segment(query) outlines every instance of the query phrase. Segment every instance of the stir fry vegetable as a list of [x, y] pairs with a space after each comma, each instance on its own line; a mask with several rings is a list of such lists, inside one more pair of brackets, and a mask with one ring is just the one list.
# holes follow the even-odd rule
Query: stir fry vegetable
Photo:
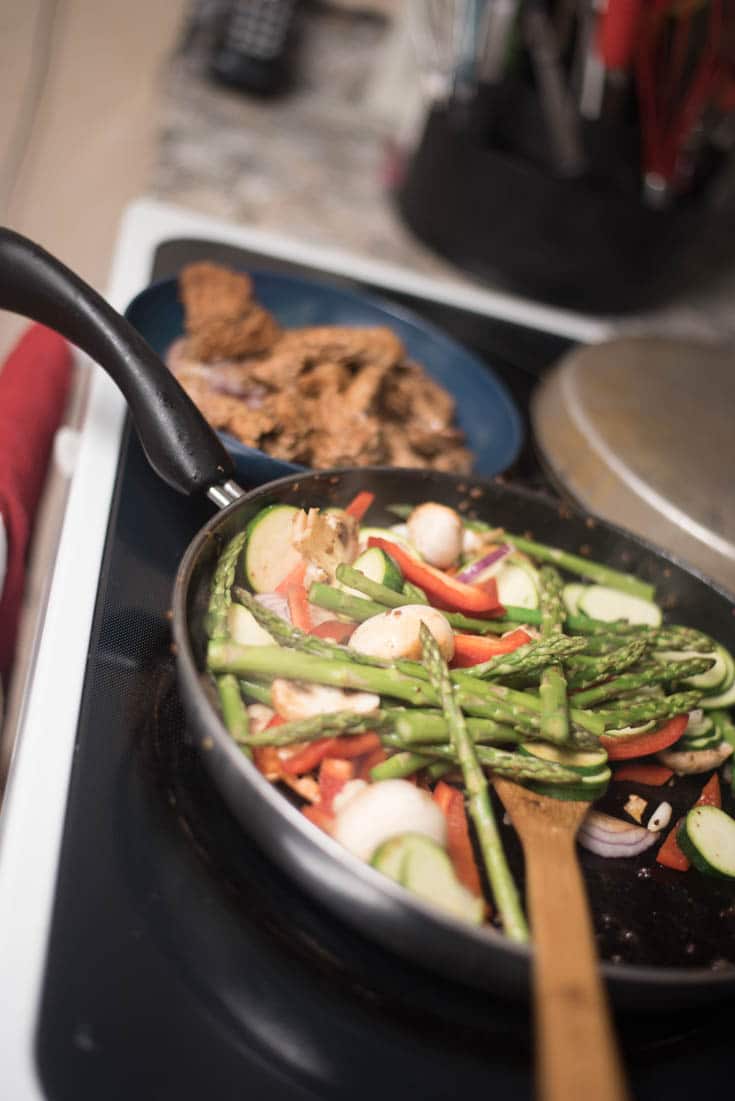
[[[272, 781], [286, 783], [304, 799], [304, 815], [361, 859], [453, 917], [475, 923], [494, 921], [514, 940], [529, 936], [520, 893], [506, 858], [508, 823], [500, 820], [487, 778], [497, 775], [558, 798], [587, 801], [590, 809], [578, 843], [608, 860], [632, 857], [652, 849], [658, 862], [672, 871], [735, 877], [735, 823], [720, 806], [718, 775], [735, 748], [735, 727], [726, 708], [735, 702], [735, 661], [723, 647], [698, 629], [665, 623], [650, 583], [579, 556], [474, 522], [437, 501], [390, 509], [407, 522], [387, 527], [368, 526], [373, 496], [362, 492], [343, 510], [270, 505], [224, 547], [213, 576], [208, 617], [208, 668], [216, 683], [224, 722], [239, 746]], [[698, 772], [710, 774], [697, 805], [669, 829], [672, 812], [666, 793], [679, 776]], [[621, 818], [593, 806], [612, 784], [632, 786]], [[665, 794], [651, 802], [652, 787]], [[625, 762], [613, 774], [609, 762]]]

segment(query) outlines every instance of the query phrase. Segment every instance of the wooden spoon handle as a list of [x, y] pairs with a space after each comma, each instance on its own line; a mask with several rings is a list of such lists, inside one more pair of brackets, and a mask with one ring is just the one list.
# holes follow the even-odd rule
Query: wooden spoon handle
[[536, 1015], [538, 1095], [544, 1101], [571, 1101], [576, 1098], [598, 1101], [623, 1101], [628, 1097], [604, 988], [597, 964], [594, 937], [585, 891], [571, 835], [552, 828], [525, 848], [529, 907], [535, 950], [534, 986]]

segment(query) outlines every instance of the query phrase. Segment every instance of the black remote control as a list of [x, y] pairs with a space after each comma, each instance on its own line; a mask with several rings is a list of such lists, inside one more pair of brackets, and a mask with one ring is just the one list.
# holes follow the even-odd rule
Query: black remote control
[[235, 0], [224, 20], [222, 32], [214, 49], [209, 71], [217, 80], [255, 93], [272, 94], [283, 90], [288, 80], [288, 58], [289, 36], [297, 0]]

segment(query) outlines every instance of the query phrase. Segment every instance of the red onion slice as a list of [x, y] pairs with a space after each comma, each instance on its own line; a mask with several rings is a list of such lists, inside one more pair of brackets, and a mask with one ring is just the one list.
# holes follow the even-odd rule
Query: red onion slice
[[583, 822], [576, 838], [583, 847], [600, 856], [611, 858], [636, 856], [657, 842], [657, 835], [643, 827], [628, 823], [599, 811], [590, 811]]
[[513, 552], [514, 547], [504, 544], [487, 554], [482, 558], [471, 563], [457, 575], [457, 580], [467, 584], [471, 584], [486, 580], [494, 574], [500, 566], [504, 558]]
[[275, 592], [257, 594], [255, 598], [257, 602], [261, 604], [267, 610], [278, 616], [286, 622], [291, 624], [291, 618], [287, 600], [285, 596]]

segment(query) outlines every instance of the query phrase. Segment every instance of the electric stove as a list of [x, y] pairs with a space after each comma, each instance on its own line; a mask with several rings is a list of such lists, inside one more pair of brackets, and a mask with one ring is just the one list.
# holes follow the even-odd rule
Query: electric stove
[[[531, 1098], [532, 1043], [527, 1009], [453, 984], [397, 959], [344, 926], [280, 874], [243, 833], [209, 782], [189, 738], [176, 688], [167, 614], [174, 571], [186, 545], [210, 513], [208, 504], [178, 498], [149, 471], [116, 389], [96, 370], [38, 654], [25, 705], [0, 827], [0, 988], [2, 992], [0, 1095], [17, 1101], [152, 1098], [270, 1099], [418, 1097], [428, 1100], [486, 1094], [501, 1099]], [[232, 227], [144, 200], [133, 207], [124, 221], [109, 296], [120, 309], [152, 278], [173, 274], [189, 260], [205, 256], [241, 265], [318, 272], [406, 304], [473, 348], [505, 381], [525, 415], [536, 379], [573, 341], [602, 339], [607, 333], [597, 323], [483, 292]], [[618, 1026], [634, 1091], [638, 1098], [688, 1098], [698, 1088], [728, 1084], [734, 1009], [732, 1005], [688, 1014], [619, 1017]], [[530, 442], [507, 477], [544, 489], [544, 477]]]

